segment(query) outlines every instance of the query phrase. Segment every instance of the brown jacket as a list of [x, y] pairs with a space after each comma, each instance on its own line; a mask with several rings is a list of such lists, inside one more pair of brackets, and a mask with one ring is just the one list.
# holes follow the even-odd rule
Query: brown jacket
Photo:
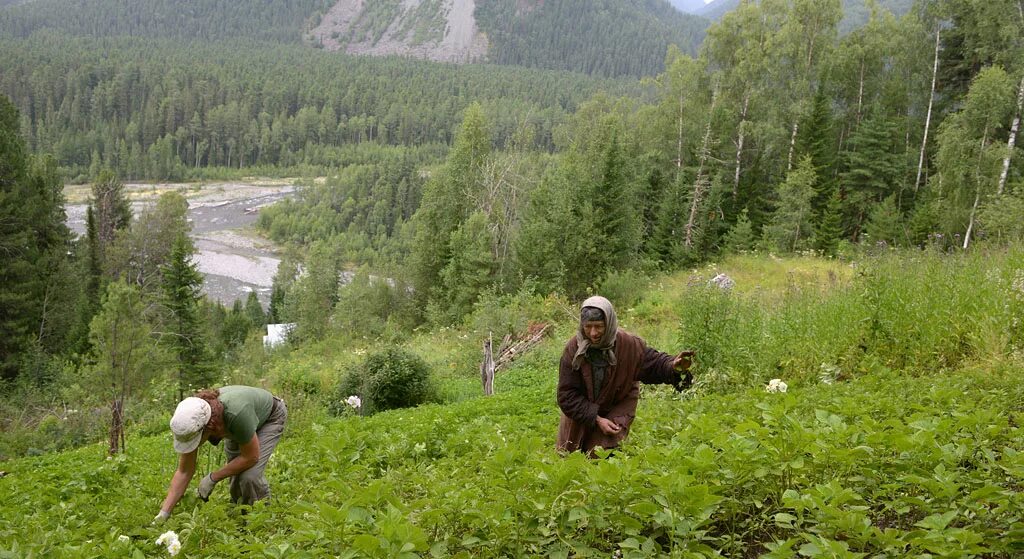
[[[617, 333], [614, 349], [617, 364], [608, 368], [600, 395], [593, 394], [593, 380], [591, 364], [584, 358], [577, 370], [572, 369], [572, 361], [579, 345], [576, 336], [568, 341], [560, 361], [557, 400], [562, 412], [558, 435], [558, 449], [569, 452], [580, 450], [589, 453], [594, 447], [615, 448], [627, 436], [634, 418], [639, 397], [639, 383], [652, 384], [672, 384], [681, 389], [689, 385], [690, 375], [683, 376], [671, 367], [675, 357], [647, 347], [641, 338], [619, 329]], [[623, 428], [615, 435], [606, 435], [595, 425], [598, 416], [612, 420]]]

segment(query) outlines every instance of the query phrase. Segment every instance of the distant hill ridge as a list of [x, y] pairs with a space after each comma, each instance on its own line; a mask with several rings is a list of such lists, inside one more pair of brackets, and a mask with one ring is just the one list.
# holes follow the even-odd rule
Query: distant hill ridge
[[[842, 8], [844, 16], [839, 25], [839, 32], [847, 33], [864, 25], [868, 20], [870, 13], [867, 0], [841, 0]], [[713, 21], [719, 20], [727, 13], [740, 5], [741, 0], [713, 0], [697, 10], [690, 12]], [[904, 14], [909, 11], [913, 4], [913, 0], [878, 0], [877, 4], [880, 9], [889, 11], [898, 16]], [[682, 9], [680, 4], [691, 0], [673, 0], [674, 4]]]
[[287, 3], [264, 0], [74, 0], [35, 0], [15, 6], [21, 0], [0, 0], [0, 37], [25, 38], [48, 31], [64, 36], [174, 38], [194, 42], [240, 38], [281, 43], [303, 43], [330, 51], [379, 56], [395, 55], [449, 62], [485, 62], [578, 72], [607, 77], [655, 75], [663, 71], [667, 48], [671, 43], [690, 55], [697, 52], [709, 22], [702, 18], [681, 13], [664, 0], [295, 0]]

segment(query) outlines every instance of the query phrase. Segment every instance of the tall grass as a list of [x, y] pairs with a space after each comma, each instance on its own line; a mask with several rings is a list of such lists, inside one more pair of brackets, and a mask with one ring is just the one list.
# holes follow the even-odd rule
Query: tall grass
[[[1007, 250], [949, 254], [915, 251], [888, 252], [856, 263], [850, 280], [829, 280], [830, 288], [812, 279], [767, 291], [749, 287], [726, 291], [696, 281], [668, 297], [661, 293], [639, 305], [649, 317], [678, 316], [677, 345], [697, 349], [704, 386], [711, 389], [759, 384], [776, 377], [799, 381], [846, 379], [880, 367], [919, 375], [960, 367], [967, 361], [990, 361], [1002, 358], [1021, 348], [1024, 310], [1024, 249], [1017, 247]], [[778, 262], [774, 270], [764, 269], [768, 282], [777, 282], [780, 269], [801, 264], [795, 260]], [[746, 264], [742, 262], [726, 262], [721, 268]], [[747, 282], [757, 283], [756, 276], [747, 276]], [[653, 308], [642, 308], [653, 300]]]

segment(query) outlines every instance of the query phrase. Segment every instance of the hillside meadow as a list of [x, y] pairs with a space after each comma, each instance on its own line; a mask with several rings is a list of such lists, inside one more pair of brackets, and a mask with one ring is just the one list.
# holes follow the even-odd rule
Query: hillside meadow
[[[617, 304], [621, 325], [668, 352], [686, 347], [698, 350], [695, 387], [682, 395], [666, 387], [645, 387], [632, 434], [622, 449], [596, 460], [554, 452], [558, 410], [554, 399], [557, 357], [574, 327], [575, 301], [527, 296], [496, 298], [480, 304], [462, 328], [416, 333], [398, 342], [425, 358], [432, 367], [439, 403], [365, 416], [324, 413], [340, 373], [379, 344], [351, 336], [272, 354], [259, 372], [239, 372], [285, 396], [293, 410], [288, 430], [268, 469], [274, 501], [248, 509], [230, 506], [226, 483], [204, 504], [190, 490], [163, 528], [150, 526], [177, 460], [167, 435], [130, 433], [126, 453], [107, 460], [104, 445], [3, 462], [0, 480], [0, 557], [164, 557], [168, 551], [154, 542], [165, 529], [178, 532], [184, 557], [892, 557], [1018, 557], [1024, 554], [1024, 441], [1020, 429], [1024, 401], [1024, 247], [949, 254], [933, 251], [879, 252], [848, 261], [809, 257], [736, 256], [702, 268], [651, 279], [627, 274], [607, 280], [601, 290]], [[494, 397], [479, 396], [478, 354], [486, 329], [515, 329], [532, 320], [554, 321], [555, 335], [497, 376]], [[208, 446], [200, 453], [200, 476], [221, 463], [219, 450]], [[707, 287], [707, 280], [724, 272], [737, 282], [730, 292]], [[773, 377], [788, 383], [786, 393], [769, 393], [764, 388]]]

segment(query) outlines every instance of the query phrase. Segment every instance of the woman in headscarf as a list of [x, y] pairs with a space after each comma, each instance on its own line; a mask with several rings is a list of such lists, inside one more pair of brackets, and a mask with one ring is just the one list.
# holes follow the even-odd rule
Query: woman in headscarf
[[562, 412], [558, 435], [558, 449], [568, 452], [579, 450], [590, 454], [595, 447], [615, 448], [626, 438], [634, 418], [639, 397], [639, 384], [672, 384], [680, 391], [692, 385], [692, 376], [689, 372], [693, 351], [684, 351], [674, 356], [647, 347], [642, 339], [618, 327], [615, 313], [611, 303], [603, 297], [595, 296], [585, 300], [581, 306], [579, 325], [576, 335], [568, 341], [560, 361], [557, 400]]

